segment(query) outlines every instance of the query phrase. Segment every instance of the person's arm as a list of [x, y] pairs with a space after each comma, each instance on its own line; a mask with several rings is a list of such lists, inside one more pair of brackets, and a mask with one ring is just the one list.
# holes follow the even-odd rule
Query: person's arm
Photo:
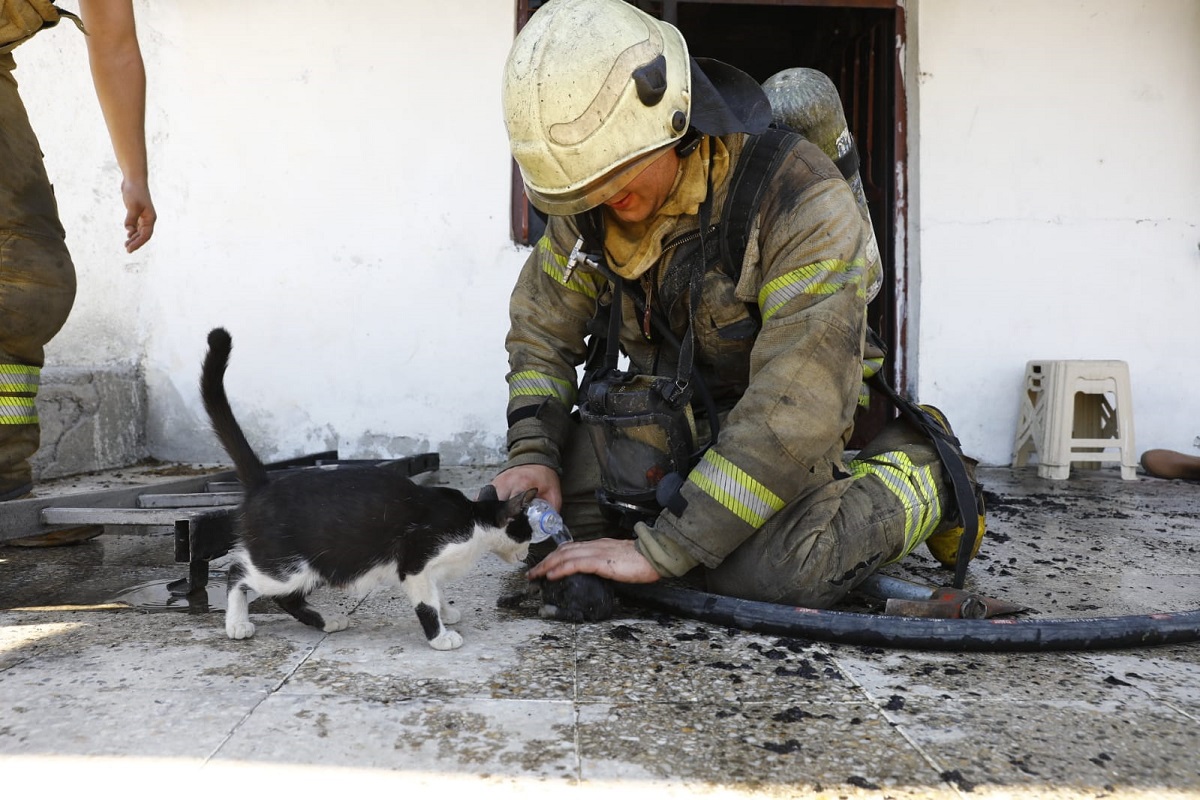
[[564, 219], [552, 217], [545, 233], [530, 255], [516, 283], [510, 301], [510, 329], [505, 342], [509, 354], [508, 455], [504, 470], [491, 482], [500, 497], [509, 496], [527, 488], [538, 487], [540, 496], [557, 508], [561, 507], [560, 452], [568, 433], [569, 415], [576, 401], [576, 367], [584, 360], [586, 329], [606, 282], [599, 274], [582, 267], [570, 268], [567, 255], [577, 236]]
[[149, 191], [145, 128], [146, 75], [136, 32], [132, 0], [80, 0], [80, 14], [88, 34], [86, 38], [93, 83], [122, 176], [121, 192], [125, 208], [126, 250], [133, 253], [152, 237], [157, 216]]

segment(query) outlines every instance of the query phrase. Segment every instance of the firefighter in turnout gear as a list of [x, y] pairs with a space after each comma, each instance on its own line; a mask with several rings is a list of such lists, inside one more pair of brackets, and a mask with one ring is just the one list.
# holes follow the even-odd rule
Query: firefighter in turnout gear
[[[719, 594], [819, 608], [830, 607], [881, 566], [902, 558], [935, 535], [953, 538], [960, 524], [943, 467], [928, 437], [900, 417], [850, 461], [847, 455], [866, 364], [882, 356], [869, 345], [865, 307], [881, 282], [878, 252], [869, 220], [837, 165], [819, 147], [792, 133], [782, 137], [768, 168], [750, 169], [751, 154], [773, 130], [768, 97], [752, 78], [721, 62], [691, 57], [679, 31], [620, 0], [548, 0], [518, 35], [507, 61], [502, 94], [510, 143], [531, 202], [548, 215], [547, 229], [521, 271], [510, 300], [508, 461], [493, 482], [502, 498], [531, 487], [561, 511], [576, 540], [543, 557], [528, 576], [555, 580], [580, 571], [631, 584], [687, 575]], [[748, 212], [739, 184], [762, 183]]]
[[[0, 501], [20, 498], [32, 490], [31, 456], [38, 450], [40, 430], [36, 402], [45, 346], [64, 324], [75, 299], [75, 271], [39, 146], [17, 88], [12, 50], [45, 27], [55, 26], [64, 15], [85, 31], [93, 82], [122, 176], [121, 192], [125, 207], [126, 250], [133, 253], [151, 237], [156, 217], [148, 186], [144, 122], [145, 71], [135, 30], [132, 0], [79, 0], [80, 18], [42, 0], [0, 0], [0, 323]], [[25, 544], [65, 544], [99, 535], [103, 528], [91, 526], [49, 533]]]

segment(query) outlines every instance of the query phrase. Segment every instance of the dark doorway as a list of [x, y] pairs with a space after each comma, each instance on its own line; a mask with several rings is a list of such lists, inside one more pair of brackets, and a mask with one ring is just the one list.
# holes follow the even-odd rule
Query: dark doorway
[[[826, 73], [838, 88], [848, 124], [860, 151], [860, 170], [884, 266], [884, 287], [868, 309], [870, 325], [884, 340], [890, 350], [883, 375], [894, 386], [905, 388], [900, 353], [906, 344], [904, 255], [897, 245], [904, 233], [905, 195], [897, 176], [905, 173], [906, 102], [899, 60], [905, 36], [905, 8], [894, 0], [628, 0], [645, 11], [680, 28], [693, 55], [719, 59], [745, 70], [761, 83], [779, 71], [794, 67], [809, 67]], [[513, 235], [518, 242], [531, 243], [540, 235], [540, 221], [524, 197], [514, 163], [513, 206]], [[885, 400], [877, 397], [857, 425], [852, 447], [862, 446], [893, 415]], [[543, 0], [518, 0], [516, 26], [519, 30]]]

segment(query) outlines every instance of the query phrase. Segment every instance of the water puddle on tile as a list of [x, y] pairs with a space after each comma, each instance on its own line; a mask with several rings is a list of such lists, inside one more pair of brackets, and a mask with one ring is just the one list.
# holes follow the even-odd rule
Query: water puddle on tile
[[187, 579], [153, 581], [132, 587], [113, 597], [109, 602], [148, 612], [170, 611], [194, 613], [203, 613], [226, 610], [226, 577], [224, 572], [211, 571], [206, 588], [189, 592]]

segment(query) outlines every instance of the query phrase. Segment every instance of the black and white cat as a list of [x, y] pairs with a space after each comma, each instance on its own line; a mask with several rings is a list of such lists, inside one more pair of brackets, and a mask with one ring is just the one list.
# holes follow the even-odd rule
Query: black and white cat
[[441, 650], [461, 647], [462, 635], [445, 627], [458, 621], [461, 614], [447, 603], [442, 583], [465, 573], [488, 551], [513, 564], [527, 557], [532, 531], [524, 510], [536, 495], [536, 489], [502, 502], [489, 485], [475, 502], [454, 488], [418, 486], [396, 465], [320, 470], [296, 470], [271, 477], [250, 446], [232, 412], [222, 383], [233, 344], [227, 330], [211, 330], [201, 376], [201, 395], [215, 432], [233, 462], [244, 491], [228, 575], [225, 626], [230, 639], [250, 638], [256, 630], [248, 615], [247, 589], [269, 597], [300, 622], [329, 632], [347, 628], [347, 617], [319, 612], [307, 604], [307, 595], [320, 586], [328, 585], [361, 594], [379, 585], [400, 585], [412, 603], [430, 645]]

